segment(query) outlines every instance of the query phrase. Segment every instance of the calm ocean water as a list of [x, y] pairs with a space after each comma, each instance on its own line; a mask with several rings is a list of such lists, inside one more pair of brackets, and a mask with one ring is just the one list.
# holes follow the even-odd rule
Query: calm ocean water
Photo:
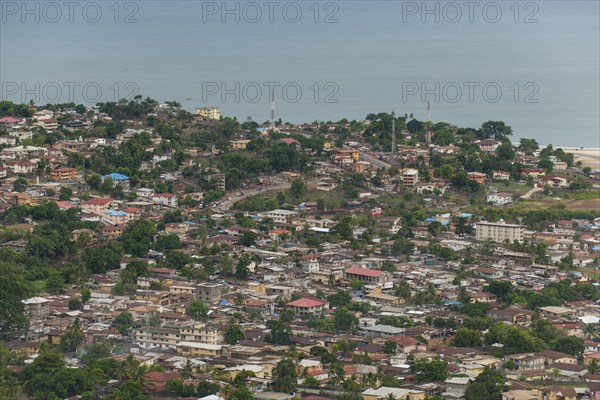
[[365, 117], [368, 113], [395, 110], [397, 114], [413, 114], [420, 119], [426, 119], [426, 101], [431, 101], [433, 122], [443, 120], [462, 126], [479, 127], [485, 120], [503, 120], [513, 127], [516, 137], [535, 137], [539, 142], [570, 146], [600, 147], [600, 10], [598, 1], [479, 2], [471, 9], [463, 2], [342, 1], [332, 2], [297, 1], [217, 2], [189, 1], [81, 1], [71, 9], [61, 1], [0, 1], [0, 77], [3, 99], [18, 101], [34, 98], [39, 102], [63, 101], [90, 102], [140, 94], [162, 100], [176, 100], [192, 111], [195, 107], [211, 105], [222, 107], [223, 114], [263, 121], [270, 118], [270, 96], [274, 92], [276, 118], [294, 122]]

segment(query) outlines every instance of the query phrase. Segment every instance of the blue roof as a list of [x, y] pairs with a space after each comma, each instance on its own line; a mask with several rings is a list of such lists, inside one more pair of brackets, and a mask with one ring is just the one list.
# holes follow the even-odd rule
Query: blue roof
[[227, 300], [223, 300], [219, 302], [220, 307], [221, 306], [224, 306], [229, 305], [229, 301]]
[[458, 301], [454, 300], [453, 300], [446, 299], [442, 300], [442, 303], [446, 305], [462, 305], [462, 303]]
[[467, 218], [472, 216], [474, 214], [466, 213], [461, 213], [460, 215], [461, 217], [465, 217]]
[[431, 217], [424, 220], [427, 222], [431, 222], [436, 221], [436, 218]]
[[105, 213], [110, 215], [117, 216], [124, 216], [128, 215], [128, 213], [121, 211], [120, 211], [109, 209], [110, 210], [106, 210]]
[[113, 181], [124, 180], [129, 180], [129, 177], [125, 175], [117, 173], [112, 173], [107, 175], [101, 176], [102, 181], [103, 180], [106, 178], [110, 177]]

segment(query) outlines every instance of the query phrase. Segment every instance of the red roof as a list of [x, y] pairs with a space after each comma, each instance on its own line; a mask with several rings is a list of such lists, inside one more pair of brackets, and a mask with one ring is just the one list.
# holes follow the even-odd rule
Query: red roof
[[92, 198], [92, 199], [85, 201], [81, 204], [90, 205], [103, 205], [111, 203], [114, 200], [111, 198]]
[[283, 229], [275, 229], [273, 230], [269, 230], [269, 234], [290, 234], [291, 232], [291, 231]]
[[61, 209], [66, 210], [76, 207], [73, 205], [68, 201], [57, 201], [56, 203], [60, 210]]
[[381, 275], [384, 271], [373, 269], [364, 268], [358, 267], [351, 267], [350, 269], [346, 270], [346, 273], [351, 274], [364, 276], [373, 277], [377, 277]]
[[287, 303], [287, 306], [309, 308], [320, 306], [322, 306], [326, 304], [325, 302], [320, 300], [315, 299], [303, 298], [302, 298], [297, 300]]
[[10, 117], [5, 117], [0, 119], [0, 123], [17, 123], [21, 121], [22, 120]]
[[298, 144], [300, 143], [296, 140], [292, 138], [282, 138], [281, 141], [289, 145], [292, 144]]
[[393, 336], [389, 338], [391, 340], [395, 342], [400, 346], [402, 347], [415, 345], [420, 343], [419, 341], [413, 338], [408, 336], [399, 335], [397, 336]]
[[176, 372], [165, 372], [151, 371], [153, 372], [148, 372], [147, 371], [146, 376], [150, 381], [155, 382], [166, 382], [170, 380], [179, 378], [180, 374]]

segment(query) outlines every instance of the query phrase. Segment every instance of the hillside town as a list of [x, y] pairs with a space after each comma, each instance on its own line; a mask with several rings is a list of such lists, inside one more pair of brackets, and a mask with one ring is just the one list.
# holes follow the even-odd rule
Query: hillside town
[[205, 107], [189, 113], [177, 103], [138, 98], [88, 107], [74, 104], [47, 105], [0, 103], [0, 399], [58, 399], [313, 400], [600, 400], [600, 167], [567, 151], [532, 139], [511, 140], [512, 128], [502, 121], [487, 121], [478, 128], [465, 128], [392, 113], [368, 114], [363, 121], [318, 121], [302, 124], [244, 121], [223, 116], [217, 107]]

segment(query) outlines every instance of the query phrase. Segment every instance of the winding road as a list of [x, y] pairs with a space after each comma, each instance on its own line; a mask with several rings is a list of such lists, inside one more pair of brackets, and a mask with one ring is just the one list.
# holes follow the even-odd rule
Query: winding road
[[219, 206], [214, 208], [219, 211], [224, 212], [229, 210], [235, 202], [263, 193], [276, 192], [289, 189], [291, 187], [291, 183], [286, 182], [278, 185], [272, 186], [266, 186], [261, 189], [247, 189], [242, 196], [237, 196], [234, 194], [230, 194], [226, 199], [222, 200]]

